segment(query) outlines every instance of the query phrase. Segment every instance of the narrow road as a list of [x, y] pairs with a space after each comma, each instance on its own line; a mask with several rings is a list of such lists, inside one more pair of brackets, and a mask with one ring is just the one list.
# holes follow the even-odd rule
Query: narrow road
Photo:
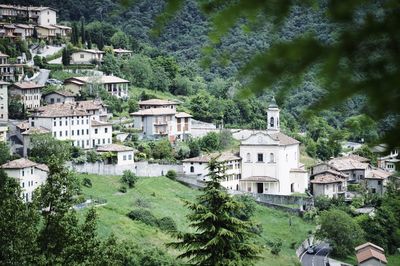
[[326, 266], [326, 262], [328, 261], [328, 257], [330, 250], [330, 246], [326, 243], [321, 243], [315, 247], [315, 253], [313, 254], [304, 253], [301, 258], [301, 264], [304, 266]]
[[46, 69], [40, 69], [40, 73], [39, 73], [38, 77], [36, 77], [34, 81], [38, 83], [39, 84], [44, 85], [48, 78], [49, 78], [50, 70]]

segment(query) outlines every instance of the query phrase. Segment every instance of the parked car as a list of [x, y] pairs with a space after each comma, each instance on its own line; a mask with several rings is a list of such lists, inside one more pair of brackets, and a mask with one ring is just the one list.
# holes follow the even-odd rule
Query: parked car
[[53, 85], [59, 85], [63, 84], [63, 82], [59, 80], [55, 79], [48, 79], [46, 82], [46, 84]]
[[314, 245], [310, 245], [307, 249], [306, 252], [309, 254], [314, 254], [315, 252], [315, 246]]

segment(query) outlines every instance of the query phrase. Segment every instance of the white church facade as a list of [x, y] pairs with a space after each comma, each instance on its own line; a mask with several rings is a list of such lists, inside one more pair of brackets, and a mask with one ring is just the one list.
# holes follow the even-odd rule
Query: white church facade
[[280, 132], [280, 119], [279, 115], [280, 111], [274, 99], [268, 108], [267, 115], [267, 131], [256, 131], [240, 141], [240, 156], [242, 159], [242, 170], [239, 188], [242, 191], [257, 193], [270, 194], [289, 195], [295, 193], [304, 193], [308, 186], [308, 172], [304, 169], [304, 165], [300, 163], [300, 149], [299, 151], [300, 142]]
[[[254, 131], [244, 130], [233, 134], [235, 138], [241, 140], [238, 161], [240, 165], [234, 185], [222, 182], [220, 183], [228, 189], [239, 190], [244, 192], [283, 195], [290, 195], [294, 193], [304, 193], [308, 187], [309, 177], [308, 172], [300, 162], [300, 149], [299, 151], [300, 142], [280, 132], [280, 111], [274, 99], [273, 99], [267, 110], [267, 119], [268, 123], [267, 130], [260, 130]], [[193, 167], [193, 172], [196, 172], [196, 167], [193, 166], [195, 158], [184, 160], [184, 163], [187, 167], [185, 174], [190, 176], [188, 167]], [[206, 173], [201, 174], [206, 176]]]

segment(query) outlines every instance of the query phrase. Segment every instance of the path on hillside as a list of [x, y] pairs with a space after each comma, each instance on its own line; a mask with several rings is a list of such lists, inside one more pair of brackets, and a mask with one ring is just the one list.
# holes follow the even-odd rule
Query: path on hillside
[[301, 264], [304, 266], [325, 266], [328, 261], [328, 257], [330, 250], [329, 244], [325, 243], [321, 243], [317, 245], [316, 245], [314, 254], [308, 254], [306, 251], [301, 257]]

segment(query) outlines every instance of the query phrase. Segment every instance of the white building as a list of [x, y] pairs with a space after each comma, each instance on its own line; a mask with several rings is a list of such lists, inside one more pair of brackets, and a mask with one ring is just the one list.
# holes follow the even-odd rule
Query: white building
[[116, 144], [112, 144], [103, 146], [97, 148], [97, 152], [101, 154], [102, 153], [109, 153], [113, 154], [113, 156], [107, 159], [109, 160], [104, 163], [108, 164], [112, 164], [124, 166], [127, 165], [132, 165], [132, 168], [134, 168], [134, 149], [130, 147], [122, 145]]
[[115, 96], [119, 98], [129, 98], [128, 89], [129, 81], [115, 76], [92, 76], [88, 77], [75, 77], [67, 79], [64, 82], [65, 88], [70, 91], [78, 95], [82, 89], [87, 87], [91, 93], [97, 88], [101, 88], [105, 90], [110, 94]]
[[8, 5], [0, 4], [0, 16], [4, 19], [10, 20], [14, 20], [18, 17], [20, 19], [25, 19], [25, 21], [29, 23], [33, 23], [39, 25], [55, 25], [57, 22], [57, 12], [54, 8], [46, 7], [39, 6], [41, 7], [30, 6]]
[[48, 176], [49, 170], [47, 166], [43, 164], [36, 163], [24, 158], [23, 158], [8, 162], [2, 165], [1, 168], [6, 172], [8, 176], [16, 179], [19, 183], [22, 190], [22, 197], [25, 202], [31, 202], [34, 192], [37, 188], [45, 183]]
[[345, 193], [345, 187], [346, 179], [329, 173], [318, 175], [317, 175], [310, 181], [312, 186], [312, 189], [314, 197], [321, 196], [325, 196], [331, 198], [336, 198]]
[[71, 140], [74, 146], [78, 146], [87, 149], [112, 143], [112, 126], [108, 123], [96, 120], [97, 116], [90, 113], [83, 107], [79, 105], [79, 102], [74, 103], [53, 104], [37, 108], [29, 119], [29, 127], [43, 128], [49, 131], [56, 139], [63, 140]]
[[26, 40], [24, 39], [28, 38], [32, 37], [34, 29], [34, 26], [30, 24], [14, 24], [15, 28], [14, 35], [19, 36], [22, 40]]
[[396, 166], [400, 161], [398, 154], [398, 150], [392, 150], [389, 155], [381, 157], [378, 158], [378, 167], [385, 170], [389, 172], [396, 172]]
[[71, 56], [70, 64], [98, 64], [102, 62], [103, 61], [103, 57], [105, 52], [103, 51], [91, 49], [85, 49], [72, 53]]
[[134, 119], [133, 127], [142, 130], [143, 138], [156, 139], [162, 137], [167, 137], [172, 142], [186, 139], [191, 133], [191, 124], [192, 116], [184, 112], [177, 112], [176, 107], [177, 103], [172, 101], [156, 99], [152, 99], [139, 102], [139, 106], [140, 110], [131, 114]]
[[19, 64], [9, 63], [8, 60], [9, 56], [0, 52], [0, 74], [1, 80], [6, 81], [18, 82], [19, 81], [23, 78], [24, 74], [23, 64]]
[[5, 124], [1, 124], [0, 122], [0, 142], [5, 142], [7, 139], [8, 126]]
[[300, 156], [299, 145], [298, 141], [280, 132], [279, 109], [274, 100], [274, 98], [268, 109], [268, 126], [266, 131], [255, 131], [241, 141], [240, 148], [240, 156], [242, 159], [242, 177], [240, 181], [240, 190], [255, 193], [272, 194], [289, 195], [293, 193], [304, 193], [308, 187], [308, 174], [299, 160]]
[[7, 122], [8, 120], [9, 115], [8, 114], [8, 89], [9, 83], [1, 81], [0, 82], [0, 123], [3, 122]]
[[39, 107], [40, 107], [42, 94], [41, 90], [44, 86], [36, 83], [30, 82], [22, 82], [18, 83], [14, 83], [14, 84], [10, 86], [10, 96], [15, 97], [15, 98], [20, 100], [24, 105], [26, 109], [33, 109]]
[[183, 170], [185, 175], [189, 177], [193, 177], [200, 181], [207, 181], [210, 179], [206, 176], [209, 174], [208, 165], [212, 158], [217, 158], [217, 162], [223, 162], [226, 169], [226, 178], [223, 180], [221, 180], [221, 185], [228, 189], [233, 190], [239, 190], [239, 181], [241, 178], [241, 158], [233, 153], [225, 153], [219, 154], [215, 153], [213, 154], [204, 155], [183, 160]]

